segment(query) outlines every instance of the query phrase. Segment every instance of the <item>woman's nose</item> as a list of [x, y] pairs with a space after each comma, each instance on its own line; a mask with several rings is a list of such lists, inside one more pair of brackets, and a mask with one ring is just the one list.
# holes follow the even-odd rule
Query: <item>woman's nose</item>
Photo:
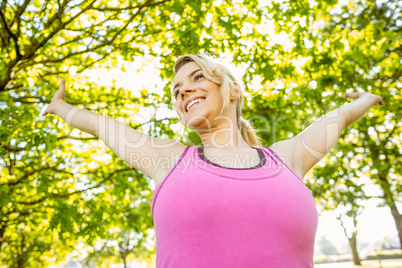
[[184, 85], [180, 88], [180, 92], [179, 90], [181, 96], [183, 96], [189, 93], [193, 93], [196, 89], [193, 86], [189, 85]]

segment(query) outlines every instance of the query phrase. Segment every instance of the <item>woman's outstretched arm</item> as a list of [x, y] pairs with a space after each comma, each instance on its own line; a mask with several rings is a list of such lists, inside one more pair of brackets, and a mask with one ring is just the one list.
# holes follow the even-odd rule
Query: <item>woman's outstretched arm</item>
[[358, 92], [354, 93], [346, 93], [344, 97], [355, 99], [354, 101], [328, 113], [318, 119], [307, 128], [294, 138], [273, 144], [271, 148], [284, 158], [287, 163], [291, 166], [301, 178], [330, 151], [338, 140], [341, 134], [346, 127], [360, 119], [372, 106], [381, 105], [385, 105], [381, 97], [376, 95], [365, 92]]
[[80, 109], [64, 101], [66, 92], [65, 81], [60, 81], [60, 87], [53, 97], [51, 102], [43, 114], [56, 114], [70, 125], [83, 131], [98, 137], [120, 158], [132, 166], [148, 174], [157, 184], [165, 176], [170, 169], [170, 167], [167, 163], [171, 164], [173, 159], [181, 153], [185, 146], [177, 141], [151, 137], [128, 126], [112, 118], [106, 117], [85, 109]]

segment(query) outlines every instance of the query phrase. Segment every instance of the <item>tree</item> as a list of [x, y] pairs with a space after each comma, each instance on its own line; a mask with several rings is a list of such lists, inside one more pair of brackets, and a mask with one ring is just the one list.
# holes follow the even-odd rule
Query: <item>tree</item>
[[[344, 231], [345, 235], [348, 239], [349, 244], [352, 251], [352, 253], [354, 265], [361, 265], [361, 260], [357, 247], [357, 223], [357, 219], [360, 214], [361, 214], [362, 210], [356, 210], [356, 208], [353, 208], [353, 209], [344, 214], [338, 214], [337, 218], [341, 225]], [[348, 231], [348, 227], [346, 227], [345, 222], [345, 218], [344, 220], [345, 215], [350, 218], [352, 219], [353, 225], [353, 229], [352, 231]], [[358, 209], [361, 208], [360, 206]]]
[[324, 236], [321, 236], [318, 240], [317, 242], [320, 248], [320, 251], [325, 255], [339, 255], [338, 251], [337, 250], [333, 244]]
[[[157, 23], [151, 18], [157, 18], [162, 6], [167, 13], [174, 13], [174, 7], [168, 5], [169, 1], [145, 1], [128, 4], [121, 2], [77, 1], [2, 1], [0, 8], [0, 44], [1, 48], [0, 71], [0, 103], [2, 110], [0, 124], [1, 177], [0, 184], [0, 258], [2, 262], [21, 267], [36, 267], [35, 254], [44, 255], [50, 248], [50, 244], [58, 239], [71, 248], [78, 237], [83, 237], [89, 245], [98, 237], [103, 237], [114, 220], [108, 216], [123, 212], [107, 210], [99, 196], [112, 201], [134, 205], [137, 200], [149, 200], [151, 195], [148, 182], [144, 175], [130, 168], [114, 157], [102, 157], [105, 151], [97, 140], [85, 134], [74, 136], [58, 118], [38, 118], [40, 108], [48, 103], [57, 83], [58, 77], [81, 72], [86, 69], [105, 63], [108, 56], [112, 59], [115, 51], [126, 51], [125, 56], [143, 54], [150, 44], [154, 44], [158, 33], [166, 29], [159, 26], [168, 24], [162, 18]], [[130, 92], [114, 87], [107, 89], [99, 87], [95, 88], [89, 82], [80, 84], [78, 75], [68, 80], [77, 89], [70, 94], [69, 101], [104, 114], [122, 118], [128, 121], [140, 106], [140, 99], [132, 96]], [[139, 213], [144, 220], [140, 232], [145, 232], [152, 227], [151, 213], [132, 209], [132, 214]], [[152, 104], [156, 97], [143, 92], [141, 106]], [[114, 105], [130, 108], [118, 114]], [[140, 128], [139, 124], [132, 123], [131, 127]], [[41, 241], [48, 246], [37, 246]], [[167, 127], [160, 123], [163, 132]], [[18, 239], [14, 239], [16, 234], [21, 234]], [[107, 64], [117, 64], [112, 61]]]
[[[281, 16], [292, 16], [293, 25], [282, 21], [273, 22], [276, 34], [283, 30], [282, 38], [289, 40], [286, 45], [276, 44], [267, 50], [266, 43], [257, 35], [251, 35], [256, 44], [264, 48], [256, 48], [249, 63], [250, 71], [246, 77], [248, 96], [246, 114], [254, 120], [254, 124], [260, 131], [265, 145], [269, 145], [279, 140], [297, 135], [302, 129], [327, 112], [344, 104], [343, 94], [350, 91], [363, 90], [384, 96], [386, 107], [372, 109], [367, 115], [346, 130], [336, 149], [339, 154], [334, 161], [327, 158], [325, 165], [338, 165], [341, 161], [348, 162], [354, 158], [354, 164], [346, 167], [340, 178], [357, 170], [371, 178], [372, 182], [380, 187], [384, 194], [382, 198], [391, 211], [402, 243], [401, 215], [397, 207], [401, 194], [401, 164], [400, 157], [402, 145], [400, 139], [402, 124], [400, 120], [402, 113], [400, 102], [401, 74], [401, 6], [398, 1], [389, 1], [379, 4], [375, 1], [350, 1], [342, 5], [335, 2], [320, 1], [311, 6], [303, 8], [303, 3], [282, 3], [282, 8], [286, 11]], [[321, 187], [330, 187], [332, 192], [336, 192], [340, 184], [331, 182], [335, 174], [329, 169], [323, 176], [315, 175], [309, 185], [317, 184]], [[315, 195], [318, 199], [325, 195], [324, 191]], [[324, 181], [316, 181], [321, 177]], [[309, 174], [315, 174], [315, 169]], [[351, 194], [346, 192], [339, 195]]]
[[[96, 138], [72, 130], [56, 117], [38, 118], [40, 111], [49, 101], [60, 77], [67, 78], [71, 89], [67, 100], [71, 103], [125, 121], [129, 126], [141, 130], [142, 125], [131, 121], [141, 107], [152, 106], [157, 107], [156, 103], [169, 102], [169, 95], [163, 96], [142, 90], [140, 96], [116, 86], [105, 88], [90, 82], [83, 72], [90, 69], [119, 67], [119, 60], [135, 60], [137, 56], [170, 56], [162, 62], [168, 70], [173, 62], [171, 55], [206, 50], [218, 52], [230, 47], [249, 33], [241, 30], [244, 24], [258, 22], [262, 13], [254, 1], [233, 5], [226, 3], [214, 5], [212, 1], [136, 1], [128, 4], [123, 1], [25, 1], [2, 1], [0, 7], [0, 103], [1, 107], [0, 136], [1, 177], [0, 183], [0, 258], [4, 264], [16, 262], [11, 253], [28, 244], [38, 244], [37, 237], [49, 236], [55, 239], [43, 239], [48, 244], [59, 239], [70, 250], [74, 248], [75, 242], [81, 238], [89, 247], [98, 239], [106, 239], [109, 228], [122, 224], [130, 207], [130, 214], [144, 219], [136, 233], [146, 233], [152, 226], [150, 209], [137, 210], [138, 203], [149, 205], [151, 195], [149, 178], [124, 164], [114, 156], [103, 156], [110, 153]], [[176, 123], [177, 119], [166, 118], [158, 119], [154, 115], [149, 123], [149, 135], [170, 138], [175, 134], [169, 127], [171, 123]], [[45, 255], [48, 247], [33, 246], [27, 253]], [[24, 223], [24, 239], [10, 241]], [[26, 257], [22, 266], [37, 266], [31, 259]], [[57, 258], [61, 260], [66, 252], [62, 251]], [[167, 77], [168, 71], [163, 71], [162, 76]], [[124, 204], [124, 209], [113, 204]]]
[[146, 243], [146, 238], [141, 234], [139, 235], [132, 231], [128, 230], [124, 230], [113, 234], [111, 238], [104, 240], [102, 247], [98, 249], [94, 249], [91, 251], [85, 262], [93, 264], [95, 263], [101, 266], [106, 266], [102, 262], [105, 258], [109, 259], [114, 257], [123, 263], [123, 267], [126, 268], [129, 260], [129, 255], [135, 254], [135, 260], [137, 261], [144, 257], [143, 255], [147, 253], [147, 250], [143, 248]]
[[[129, 3], [122, 1], [4, 1], [0, 6], [0, 259], [11, 266], [15, 260], [10, 257], [23, 246], [55, 243], [61, 249], [58, 260], [80, 240], [90, 247], [97, 241], [110, 239], [110, 229], [117, 227], [145, 235], [152, 227], [151, 213], [147, 207], [152, 196], [150, 178], [124, 164], [111, 154], [98, 139], [71, 129], [54, 117], [38, 118], [39, 112], [51, 99], [59, 78], [67, 78], [70, 89], [68, 99], [70, 103], [125, 121], [129, 126], [142, 130], [153, 136], [199, 142], [187, 128], [179, 139], [171, 126], [178, 123], [177, 118], [165, 118], [153, 113], [150, 121], [141, 124], [134, 122], [141, 107], [159, 108], [157, 103], [170, 103], [169, 82], [175, 57], [181, 54], [204, 51], [218, 55], [226, 53], [231, 55], [234, 63], [246, 70], [244, 80], [246, 87], [245, 116], [253, 121], [266, 145], [297, 134], [315, 118], [341, 104], [340, 97], [345, 91], [360, 88], [385, 96], [387, 104], [385, 109], [373, 111], [371, 115], [352, 127], [341, 143], [354, 141], [357, 148], [347, 148], [359, 163], [365, 173], [368, 169], [374, 182], [383, 187], [385, 203], [390, 207], [395, 219], [400, 222], [400, 214], [396, 208], [400, 192], [400, 147], [401, 111], [398, 104], [401, 71], [399, 62], [401, 55], [399, 13], [392, 10], [399, 7], [395, 0], [378, 6], [374, 1], [352, 2], [341, 12], [333, 11], [337, 1], [273, 1], [266, 5], [253, 1], [230, 3], [223, 1], [146, 0]], [[124, 71], [124, 61], [137, 61], [139, 56], [160, 58], [160, 73], [165, 82], [165, 94], [150, 93], [146, 87], [138, 95], [116, 85], [102, 87], [89, 79], [84, 71], [119, 67]], [[32, 246], [23, 265], [37, 267], [37, 255], [52, 255], [47, 246]], [[123, 224], [128, 216], [143, 219], [138, 229]], [[11, 240], [22, 229], [24, 239]], [[378, 160], [370, 152], [378, 154]]]
[[[367, 195], [365, 187], [366, 183], [362, 178], [363, 176], [359, 170], [351, 170], [350, 166], [354, 166], [354, 159], [344, 156], [342, 161], [338, 161], [334, 153], [325, 159], [326, 165], [315, 168], [313, 176], [306, 183], [319, 204], [322, 211], [333, 211], [337, 219], [341, 225], [345, 235], [347, 237], [355, 265], [361, 265], [361, 260], [358, 251], [357, 234], [358, 236], [358, 216], [364, 211], [364, 201], [372, 197]], [[328, 182], [328, 174], [332, 175]]]
[[[329, 190], [316, 191], [315, 195], [320, 205], [329, 192], [337, 193], [338, 203], [343, 199], [344, 206], [352, 208], [348, 216], [356, 215], [355, 200], [351, 196], [355, 195], [359, 198], [360, 191], [341, 191], [343, 186], [348, 186], [350, 178], [346, 176], [360, 170], [360, 174], [367, 174], [374, 184], [379, 185], [384, 193], [383, 199], [385, 205], [389, 206], [394, 217], [401, 241], [401, 215], [397, 208], [400, 197], [401, 164], [400, 157], [402, 145], [399, 138], [402, 125], [400, 119], [402, 114], [400, 102], [401, 69], [400, 60], [402, 55], [400, 38], [401, 26], [401, 4], [396, 1], [388, 1], [378, 5], [375, 1], [350, 1], [342, 5], [335, 2], [320, 1], [308, 7], [300, 3], [282, 2], [283, 13], [279, 12], [278, 16], [290, 16], [294, 22], [289, 24], [281, 20], [272, 23], [276, 33], [283, 33], [282, 37], [289, 40], [287, 45], [276, 44], [268, 49], [265, 42], [256, 33], [250, 37], [256, 45], [255, 51], [244, 50], [244, 54], [251, 53], [247, 78], [248, 97], [246, 114], [254, 120], [254, 125], [258, 128], [266, 146], [278, 140], [295, 136], [305, 127], [325, 113], [344, 104], [342, 96], [346, 91], [363, 90], [382, 95], [386, 101], [386, 107], [372, 109], [367, 116], [348, 128], [335, 151], [340, 154], [324, 161], [327, 166], [335, 165], [340, 171], [329, 168], [319, 176], [315, 167], [309, 186]], [[350, 162], [354, 158], [353, 165], [341, 167], [338, 162]], [[329, 209], [336, 209], [335, 205]]]
[[[340, 141], [339, 152], [342, 156], [342, 162], [346, 157], [355, 159], [355, 164], [348, 166], [344, 174], [352, 173], [357, 167], [371, 178], [372, 182], [380, 187], [383, 192], [382, 198], [385, 205], [389, 207], [394, 218], [400, 241], [402, 245], [402, 217], [397, 207], [401, 194], [401, 164], [400, 157], [402, 145], [399, 138], [401, 134], [402, 124], [400, 120], [402, 113], [400, 102], [401, 69], [400, 60], [402, 56], [402, 48], [400, 39], [401, 23], [400, 3], [396, 1], [390, 1], [379, 4], [374, 1], [365, 1], [365, 3], [351, 2], [341, 8], [341, 12], [334, 14], [329, 21], [328, 25], [322, 29], [320, 39], [322, 51], [320, 55], [329, 61], [328, 68], [331, 75], [330, 80], [334, 87], [344, 90], [361, 89], [382, 95], [387, 100], [385, 109], [372, 109], [369, 114], [350, 127], [347, 134]], [[332, 46], [324, 46], [326, 39]], [[321, 84], [325, 81], [322, 77]]]

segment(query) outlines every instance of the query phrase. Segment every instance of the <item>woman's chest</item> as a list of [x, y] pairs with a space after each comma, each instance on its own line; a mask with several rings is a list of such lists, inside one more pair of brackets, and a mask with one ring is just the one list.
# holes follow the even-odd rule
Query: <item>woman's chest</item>
[[193, 170], [182, 176], [173, 174], [160, 190], [153, 212], [156, 229], [168, 221], [169, 231], [175, 233], [184, 230], [192, 230], [189, 233], [207, 231], [216, 234], [227, 231], [227, 228], [234, 228], [240, 231], [254, 232], [251, 230], [259, 230], [267, 235], [281, 234], [285, 237], [290, 236], [310, 236], [315, 232], [317, 221], [317, 213], [314, 200], [309, 190], [297, 177], [290, 173], [282, 172], [276, 176], [265, 179], [254, 180], [252, 178], [240, 180], [227, 178], [201, 171]]

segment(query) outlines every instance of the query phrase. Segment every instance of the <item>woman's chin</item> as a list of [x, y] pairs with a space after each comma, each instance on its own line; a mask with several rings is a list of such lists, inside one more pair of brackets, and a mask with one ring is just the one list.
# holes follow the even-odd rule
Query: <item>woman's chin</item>
[[204, 131], [209, 129], [211, 128], [211, 124], [210, 120], [206, 117], [202, 115], [192, 115], [192, 116], [185, 118], [184, 123], [186, 126], [193, 130], [197, 132], [204, 130]]

